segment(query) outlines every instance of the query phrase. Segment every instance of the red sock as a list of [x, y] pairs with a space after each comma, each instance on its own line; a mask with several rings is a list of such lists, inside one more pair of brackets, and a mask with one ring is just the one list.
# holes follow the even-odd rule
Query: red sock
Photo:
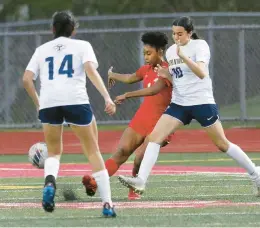
[[108, 172], [109, 176], [113, 176], [117, 171], [119, 168], [119, 167], [115, 161], [111, 158], [107, 160], [106, 159], [105, 165]]

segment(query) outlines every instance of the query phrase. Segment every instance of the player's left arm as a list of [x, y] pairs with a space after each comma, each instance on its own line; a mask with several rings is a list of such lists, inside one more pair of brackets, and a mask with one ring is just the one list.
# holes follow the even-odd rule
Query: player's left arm
[[210, 51], [208, 45], [205, 41], [203, 41], [199, 43], [196, 48], [196, 61], [194, 61], [184, 54], [181, 50], [181, 46], [177, 45], [177, 53], [179, 56], [187, 66], [191, 69], [193, 73], [201, 79], [202, 79], [209, 75], [208, 74], [206, 68], [210, 58]]
[[127, 92], [124, 94], [117, 96], [115, 100], [115, 103], [120, 104], [126, 99], [136, 97], [152, 96], [157, 94], [162, 91], [165, 87], [169, 86], [171, 83], [166, 79], [159, 78], [159, 79], [155, 84], [150, 87], [134, 91], [128, 92]]

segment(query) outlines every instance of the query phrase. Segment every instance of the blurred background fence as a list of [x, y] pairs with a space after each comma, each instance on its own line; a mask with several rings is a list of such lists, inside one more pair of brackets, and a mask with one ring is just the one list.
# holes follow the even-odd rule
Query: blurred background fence
[[[147, 31], [161, 31], [167, 34], [170, 41], [169, 45], [172, 45], [171, 32], [171, 25], [174, 18], [185, 15], [190, 16], [195, 20], [196, 30], [200, 36], [208, 42], [211, 49], [211, 58], [210, 73], [212, 77], [215, 97], [220, 109], [221, 119], [241, 121], [254, 120], [260, 120], [260, 82], [259, 78], [260, 56], [260, 13], [177, 13], [175, 14], [150, 14], [79, 17], [80, 27], [75, 38], [88, 40], [93, 46], [99, 62], [99, 70], [105, 82], [107, 79], [107, 70], [112, 64], [115, 72], [126, 73], [135, 72], [143, 63], [141, 35]], [[31, 127], [39, 125], [35, 109], [30, 99], [23, 89], [21, 77], [36, 47], [52, 39], [49, 20], [36, 20], [26, 22], [4, 23], [0, 24], [0, 128], [8, 128]], [[104, 102], [93, 86], [88, 81], [87, 88], [98, 123], [110, 124], [119, 123], [126, 123], [130, 120], [140, 104], [141, 99], [130, 99], [120, 106], [116, 115], [111, 118], [104, 113]], [[111, 91], [112, 97], [136, 89], [140, 88], [141, 84], [127, 85], [117, 83]], [[36, 81], [37, 89], [40, 81]]]

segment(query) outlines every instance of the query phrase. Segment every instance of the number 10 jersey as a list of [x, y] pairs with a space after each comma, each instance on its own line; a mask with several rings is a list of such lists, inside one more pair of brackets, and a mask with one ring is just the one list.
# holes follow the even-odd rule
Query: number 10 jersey
[[206, 67], [205, 68], [207, 75], [205, 78], [201, 79], [192, 72], [192, 71], [183, 61], [177, 54], [177, 45], [175, 44], [168, 48], [166, 52], [166, 58], [168, 62], [169, 66], [169, 70], [173, 78], [173, 87], [172, 98], [171, 102], [180, 105], [185, 106], [189, 106], [205, 104], [215, 104], [213, 93], [211, 77], [210, 79], [209, 75], [209, 71], [210, 51], [209, 47], [206, 41], [198, 39], [199, 40], [191, 40], [185, 45], [180, 47], [183, 54], [191, 59], [195, 62], [204, 62]]

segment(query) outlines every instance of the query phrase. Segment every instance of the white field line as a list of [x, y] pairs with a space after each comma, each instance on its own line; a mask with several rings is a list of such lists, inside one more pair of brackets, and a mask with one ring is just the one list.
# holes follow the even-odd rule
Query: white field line
[[[176, 179], [170, 180], [172, 179], [164, 180], [151, 180], [147, 182], [149, 183], [153, 183], [172, 182], [179, 182], [177, 183], [184, 182], [194, 182], [198, 183], [205, 182], [226, 182], [224, 181], [231, 182], [250, 181], [246, 176], [245, 178], [223, 179], [216, 179], [206, 180], [186, 179], [185, 180], [181, 179]], [[1, 184], [0, 186], [30, 186], [39, 185], [43, 185], [43, 182], [30, 182], [28, 183], [19, 183], [19, 185], [16, 183], [9, 183]], [[81, 182], [61, 182], [57, 181], [57, 185], [81, 185]], [[117, 184], [120, 182], [118, 181], [110, 181], [111, 184]]]
[[[187, 217], [196, 216], [196, 217], [201, 216], [213, 216], [211, 217], [220, 216], [253, 216], [260, 215], [260, 211], [259, 213], [236, 212], [230, 212], [224, 213], [225, 212], [221, 213], [180, 213], [152, 214], [146, 214], [145, 217], [155, 217], [153, 218], [162, 217], [170, 217], [175, 216], [173, 217], [183, 216]], [[33, 220], [38, 220], [55, 219], [60, 219], [64, 220], [73, 219], [82, 219], [84, 220], [92, 218], [99, 218], [102, 216], [92, 216], [88, 215], [80, 216], [58, 216], [52, 215], [51, 217], [49, 216], [38, 216], [40, 217], [32, 216], [14, 217], [0, 216], [0, 220], [3, 221], [8, 220], [6, 221]], [[125, 214], [120, 215], [120, 218], [129, 218], [140, 217], [144, 217], [144, 215], [133, 214], [129, 215]], [[256, 224], [260, 224], [260, 221], [259, 223]], [[209, 224], [211, 223], [206, 223]]]

